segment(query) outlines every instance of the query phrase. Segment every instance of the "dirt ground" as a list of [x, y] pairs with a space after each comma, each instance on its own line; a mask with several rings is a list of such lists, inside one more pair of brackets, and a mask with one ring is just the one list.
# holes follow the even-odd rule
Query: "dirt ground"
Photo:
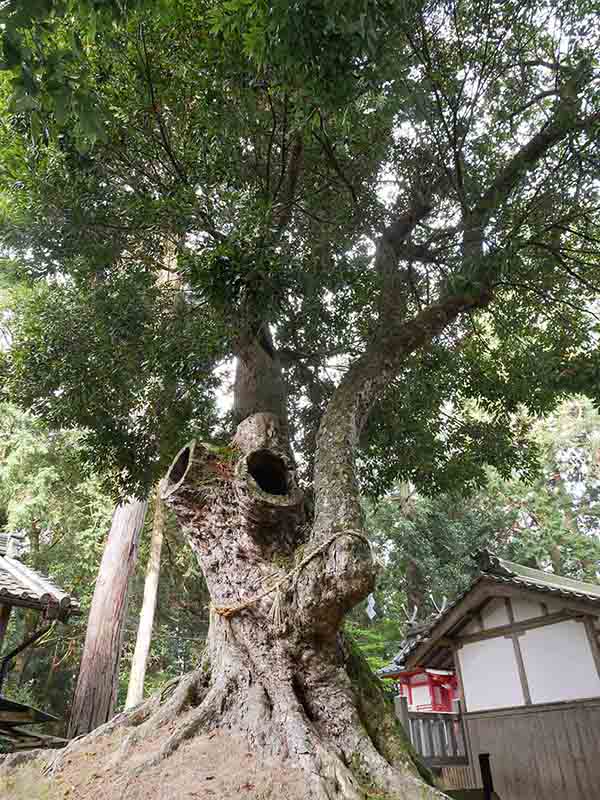
[[130, 772], [140, 762], [152, 755], [164, 740], [164, 727], [154, 739], [145, 740], [133, 753], [125, 764], [115, 765], [115, 756], [126, 731], [118, 731], [110, 736], [98, 738], [87, 744], [82, 740], [68, 756], [64, 769], [53, 778], [43, 779], [40, 774], [40, 760], [0, 775], [0, 799], [8, 800], [304, 800], [307, 794], [305, 780], [300, 772], [287, 769], [277, 762], [259, 764], [244, 742], [221, 731], [216, 731], [190, 740], [168, 759], [132, 778]]

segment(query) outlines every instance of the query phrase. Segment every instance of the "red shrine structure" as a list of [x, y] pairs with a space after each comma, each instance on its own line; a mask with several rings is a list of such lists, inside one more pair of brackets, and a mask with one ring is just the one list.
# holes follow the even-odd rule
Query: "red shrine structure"
[[394, 681], [399, 697], [406, 698], [408, 711], [416, 713], [452, 713], [456, 710], [455, 703], [460, 697], [458, 681], [455, 670], [446, 668], [425, 666], [421, 665], [407, 664], [407, 656], [427, 633], [432, 622], [415, 623], [412, 619], [409, 623], [408, 634], [399, 652], [390, 664], [379, 670], [380, 677]]
[[409, 710], [419, 712], [453, 712], [453, 702], [459, 698], [457, 680], [454, 673], [448, 670], [415, 668], [417, 669], [399, 671], [396, 675], [386, 675], [386, 677], [395, 678], [397, 682], [398, 694], [407, 698]]

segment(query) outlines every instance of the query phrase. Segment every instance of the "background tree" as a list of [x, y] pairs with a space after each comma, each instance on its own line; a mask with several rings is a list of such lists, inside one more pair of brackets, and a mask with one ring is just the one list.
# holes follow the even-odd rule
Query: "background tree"
[[144, 585], [144, 591], [135, 648], [131, 666], [126, 704], [126, 708], [130, 708], [141, 702], [144, 695], [144, 683], [152, 636], [160, 575], [160, 565], [164, 534], [165, 517], [159, 484], [154, 501], [154, 508], [151, 538], [147, 569]]
[[[111, 3], [98, 15], [94, 4], [50, 3], [32, 15], [9, 2], [3, 52], [13, 75], [10, 125], [4, 130], [6, 215], [1, 234], [32, 276], [45, 276], [34, 307], [20, 309], [6, 369], [8, 388], [51, 420], [84, 426], [96, 458], [111, 459], [122, 485], [149, 486], [163, 468], [164, 447], [201, 416], [213, 365], [231, 353], [238, 359], [234, 414], [240, 422], [232, 449], [190, 444], [171, 467], [166, 495], [204, 572], [215, 611], [203, 666], [184, 680], [161, 709], [155, 699], [120, 721], [137, 727], [121, 756], [148, 732], [191, 708], [165, 740], [161, 758], [202, 727], [223, 724], [244, 734], [258, 750], [285, 755], [309, 776], [312, 797], [359, 799], [368, 785], [407, 797], [423, 794], [386, 704], [339, 632], [345, 613], [373, 589], [375, 569], [365, 537], [357, 483], [377, 495], [400, 479], [439, 490], [484, 482], [486, 466], [528, 468], [524, 433], [512, 416], [522, 403], [533, 413], [547, 411], [566, 390], [597, 392], [597, 339], [589, 323], [597, 269], [594, 162], [599, 117], [593, 12], [585, 3], [450, 5], [439, 3], [202, 4], [191, 2], [134, 5], [122, 16]], [[163, 312], [155, 278], [167, 236], [177, 235], [177, 268], [187, 292], [185, 312]], [[167, 386], [167, 375], [181, 391], [167, 399], [180, 413], [145, 417], [146, 401]], [[301, 501], [289, 436], [304, 460], [315, 498], [305, 510]], [[85, 320], [75, 352], [58, 321], [77, 308]], [[179, 419], [182, 431], [171, 439], [158, 433], [160, 421]], [[443, 422], [453, 408], [461, 408], [459, 425]], [[295, 563], [294, 583], [283, 590]]]
[[[57, 625], [42, 642], [24, 652], [11, 669], [5, 687], [9, 696], [42, 708], [59, 717], [54, 733], [64, 736], [79, 667], [92, 595], [110, 523], [114, 500], [86, 463], [82, 434], [75, 431], [51, 431], [39, 420], [9, 404], [0, 404], [0, 517], [2, 530], [19, 531], [24, 537], [23, 559], [67, 588], [81, 601], [82, 614], [70, 620], [68, 625]], [[166, 548], [153, 645], [148, 664], [147, 689], [151, 690], [190, 669], [202, 648], [208, 622], [207, 601], [203, 582], [190, 552], [182, 547], [173, 520], [166, 520]], [[142, 602], [143, 572], [149, 549], [147, 538], [142, 538], [140, 546], [140, 568], [130, 583], [128, 610], [124, 628], [123, 656], [118, 675], [118, 704], [121, 708], [125, 698], [137, 621]], [[38, 621], [38, 616], [14, 610], [4, 650], [17, 645], [31, 632]]]

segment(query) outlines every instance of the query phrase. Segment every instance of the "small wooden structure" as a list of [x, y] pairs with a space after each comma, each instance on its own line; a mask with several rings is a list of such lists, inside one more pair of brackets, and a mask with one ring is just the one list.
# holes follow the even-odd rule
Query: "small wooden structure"
[[[14, 534], [1, 533], [0, 538], [0, 693], [14, 657], [40, 639], [50, 628], [55, 620], [66, 622], [70, 615], [80, 613], [79, 603], [47, 578], [21, 562], [19, 558], [19, 537]], [[22, 727], [53, 721], [57, 718], [31, 707], [12, 701], [0, 694], [0, 739], [8, 740], [13, 750], [61, 746], [65, 744], [65, 740], [26, 730]], [[40, 612], [41, 626], [27, 639], [9, 652], [4, 654], [2, 647], [13, 607], [32, 609]]]
[[[485, 552], [480, 557], [481, 571], [468, 589], [439, 615], [406, 641], [401, 652], [401, 668], [406, 671], [421, 669], [453, 670], [458, 680], [469, 771], [467, 786], [482, 786], [480, 755], [490, 755], [496, 790], [503, 800], [585, 800], [599, 795], [600, 777], [600, 585], [581, 582], [515, 564]], [[423, 752], [423, 746], [413, 738], [414, 745]]]
[[426, 669], [421, 667], [413, 669], [398, 669], [395, 673], [385, 675], [396, 679], [399, 697], [407, 697], [408, 709], [412, 712], [452, 713], [454, 701], [458, 699], [458, 688], [456, 676], [452, 670]]

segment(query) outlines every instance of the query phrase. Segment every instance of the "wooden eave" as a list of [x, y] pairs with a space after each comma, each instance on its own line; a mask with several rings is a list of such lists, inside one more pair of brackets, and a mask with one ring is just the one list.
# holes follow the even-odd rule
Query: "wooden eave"
[[0, 605], [28, 608], [41, 611], [50, 619], [58, 618], [64, 620], [70, 615], [80, 613], [79, 602], [66, 593], [49, 579], [24, 564], [20, 560], [4, 555], [0, 555]]
[[[567, 591], [539, 586], [529, 586], [517, 578], [505, 578], [493, 575], [483, 574], [476, 579], [471, 586], [434, 624], [430, 630], [429, 636], [416, 643], [412, 650], [408, 653], [403, 666], [405, 670], [421, 667], [439, 667], [453, 664], [453, 649], [461, 643], [460, 631], [480, 614], [486, 604], [494, 598], [519, 598], [533, 600], [542, 603], [552, 597], [560, 600], [562, 607], [573, 615], [600, 615], [600, 597], [584, 597]], [[503, 628], [520, 627], [517, 623], [512, 625], [502, 626], [490, 631], [489, 636], [502, 635]], [[557, 620], [569, 617], [568, 615], [549, 615]], [[485, 632], [481, 638], [489, 638]]]

